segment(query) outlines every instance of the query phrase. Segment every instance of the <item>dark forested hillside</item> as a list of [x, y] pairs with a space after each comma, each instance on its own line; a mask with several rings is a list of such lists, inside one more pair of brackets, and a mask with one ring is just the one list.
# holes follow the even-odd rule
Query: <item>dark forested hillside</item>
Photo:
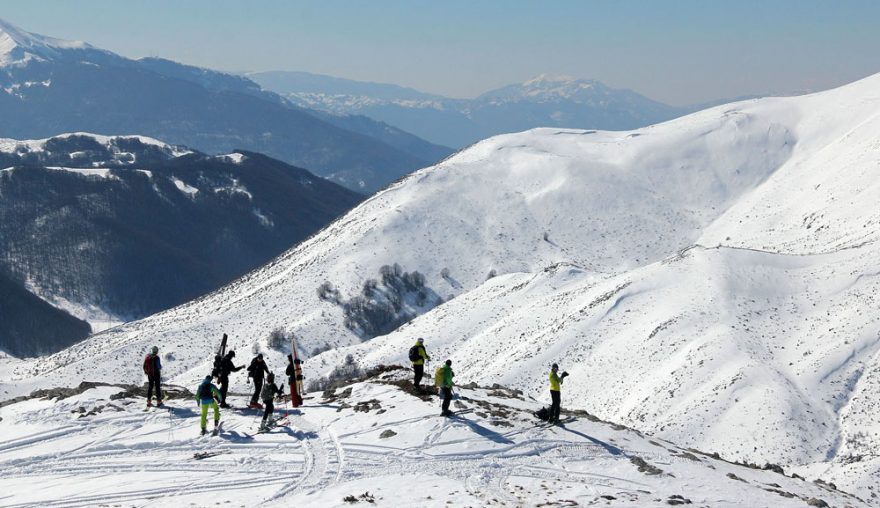
[[0, 350], [11, 352], [20, 356], [24, 355], [29, 356], [49, 353], [72, 344], [88, 336], [90, 329], [89, 323], [80, 320], [40, 299], [0, 272], [0, 331]]
[[[0, 174], [0, 266], [20, 288], [25, 283], [50, 302], [63, 301], [85, 308], [97, 308], [121, 319], [142, 317], [199, 296], [264, 263], [311, 234], [360, 201], [363, 197], [306, 171], [259, 154], [244, 151], [228, 156], [209, 156], [130, 138], [70, 136], [47, 141], [30, 152], [23, 148], [0, 155], [0, 167], [9, 165]], [[37, 348], [13, 342], [6, 323], [0, 320], [0, 348], [15, 354], [31, 354], [55, 349], [81, 337], [82, 333], [62, 334]], [[70, 168], [72, 160], [80, 161], [85, 169]]]

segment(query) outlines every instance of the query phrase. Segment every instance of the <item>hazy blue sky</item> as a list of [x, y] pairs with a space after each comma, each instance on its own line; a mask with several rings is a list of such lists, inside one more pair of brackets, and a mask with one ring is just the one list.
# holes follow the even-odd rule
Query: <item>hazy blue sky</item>
[[449, 96], [470, 97], [487, 90], [546, 72], [602, 80], [611, 86], [631, 88], [661, 101], [680, 104], [758, 93], [824, 89], [880, 71], [880, 0], [621, 1], [381, 0], [255, 1], [209, 0], [84, 0], [78, 1], [0, 0], [0, 17], [26, 30], [62, 38], [83, 40], [130, 57], [155, 56], [228, 71], [263, 70], [301, 70], [363, 80], [395, 83]]

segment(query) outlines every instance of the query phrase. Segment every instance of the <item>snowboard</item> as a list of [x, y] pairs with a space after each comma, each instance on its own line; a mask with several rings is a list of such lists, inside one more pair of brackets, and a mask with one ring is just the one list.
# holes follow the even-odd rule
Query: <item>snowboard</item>
[[576, 421], [576, 417], [566, 417], [560, 419], [558, 423], [552, 423], [548, 421], [539, 421], [537, 425], [538, 427], [547, 428], [551, 428], [555, 426], [562, 426], [569, 423]]
[[[452, 411], [450, 415], [447, 417], [453, 417], [471, 413], [474, 412], [474, 408], [467, 408], [469, 409], [465, 409], [454, 411]], [[444, 415], [439, 415], [442, 416]]]

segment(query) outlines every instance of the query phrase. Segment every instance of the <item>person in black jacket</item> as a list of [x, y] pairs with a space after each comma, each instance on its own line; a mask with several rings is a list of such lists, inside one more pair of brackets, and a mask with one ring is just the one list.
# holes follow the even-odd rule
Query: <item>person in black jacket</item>
[[229, 351], [223, 358], [220, 363], [219, 380], [221, 385], [220, 389], [221, 397], [221, 402], [220, 407], [225, 408], [230, 407], [226, 401], [229, 383], [229, 374], [240, 370], [245, 366], [235, 366], [232, 359], [236, 356], [234, 351]]
[[253, 359], [248, 368], [248, 377], [253, 378], [254, 384], [254, 390], [249, 407], [253, 409], [262, 409], [262, 405], [258, 403], [263, 385], [264, 375], [270, 373], [264, 360], [262, 352]]
[[275, 385], [275, 378], [273, 373], [268, 373], [267, 384], [263, 387], [261, 397], [265, 405], [265, 408], [260, 429], [262, 431], [267, 431], [274, 423], [271, 417], [274, 411], [274, 396], [283, 394], [283, 389]]

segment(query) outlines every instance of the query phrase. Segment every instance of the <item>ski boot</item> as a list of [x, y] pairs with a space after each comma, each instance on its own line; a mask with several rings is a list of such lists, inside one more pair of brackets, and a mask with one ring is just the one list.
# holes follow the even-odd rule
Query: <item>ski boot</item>
[[148, 408], [153, 407], [153, 405], [151, 399], [152, 398], [148, 398], [146, 403], [146, 407]]
[[200, 435], [204, 436], [205, 435], [207, 434], [207, 431], [205, 427], [202, 427], [201, 430]]
[[164, 404], [162, 400], [157, 400], [156, 407], [164, 407]]
[[264, 407], [260, 404], [256, 402], [251, 402], [248, 407], [251, 409], [264, 409]]

